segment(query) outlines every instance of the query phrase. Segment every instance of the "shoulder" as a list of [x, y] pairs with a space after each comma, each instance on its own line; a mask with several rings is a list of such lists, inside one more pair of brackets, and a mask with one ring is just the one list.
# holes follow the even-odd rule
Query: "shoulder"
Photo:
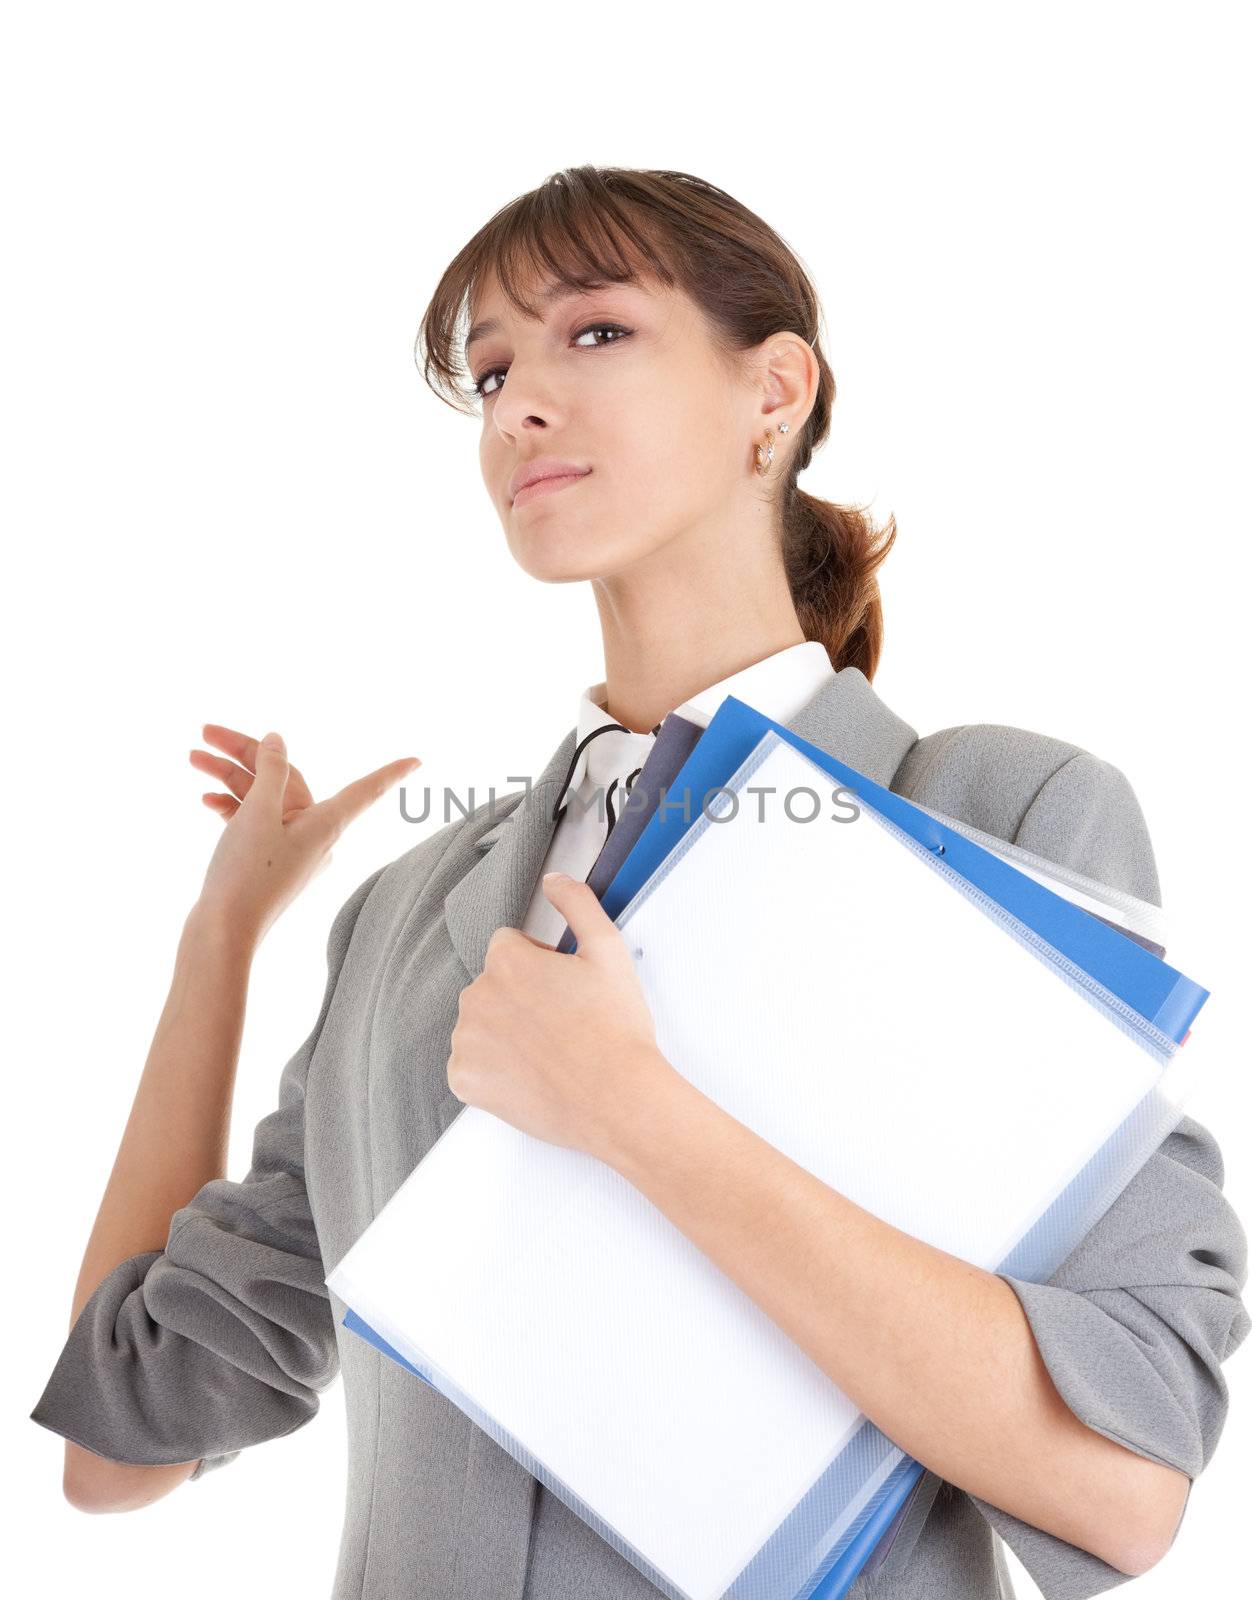
[[1002, 724], [971, 724], [944, 728], [915, 741], [890, 784], [895, 793], [1158, 906], [1161, 902], [1159, 879], [1147, 823], [1130, 781], [1116, 765], [1071, 742], [1052, 736]]

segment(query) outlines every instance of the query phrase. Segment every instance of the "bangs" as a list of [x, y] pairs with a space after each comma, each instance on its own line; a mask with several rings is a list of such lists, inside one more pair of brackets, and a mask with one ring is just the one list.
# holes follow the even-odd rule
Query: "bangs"
[[561, 289], [590, 290], [620, 283], [659, 283], [669, 288], [682, 278], [681, 247], [659, 220], [612, 192], [604, 181], [594, 182], [579, 174], [579, 181], [553, 184], [523, 196], [494, 216], [452, 261], [436, 289], [421, 325], [414, 353], [427, 385], [457, 409], [474, 412], [476, 400], [465, 355], [476, 294], [491, 279], [520, 315], [541, 319], [545, 302]]

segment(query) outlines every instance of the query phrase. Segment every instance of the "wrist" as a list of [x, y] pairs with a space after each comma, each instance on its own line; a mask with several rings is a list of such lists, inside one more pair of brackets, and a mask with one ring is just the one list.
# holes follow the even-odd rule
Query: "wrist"
[[199, 900], [193, 904], [184, 921], [181, 942], [185, 946], [192, 946], [222, 959], [236, 959], [250, 965], [259, 941], [238, 916], [209, 901]]
[[632, 1078], [636, 1091], [627, 1105], [619, 1111], [598, 1155], [630, 1181], [636, 1183], [657, 1151], [663, 1130], [672, 1124], [684, 1098], [696, 1091], [657, 1048], [651, 1045], [642, 1051]]

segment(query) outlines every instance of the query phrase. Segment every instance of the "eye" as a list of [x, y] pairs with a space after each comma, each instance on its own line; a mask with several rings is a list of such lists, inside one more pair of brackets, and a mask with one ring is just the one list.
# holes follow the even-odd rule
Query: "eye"
[[[618, 324], [604, 322], [589, 324], [573, 337], [577, 340], [584, 337], [586, 333], [607, 332], [628, 336], [631, 330]], [[592, 345], [583, 348], [595, 348], [598, 346]], [[611, 342], [620, 342], [619, 339]]]
[[[621, 342], [622, 338], [629, 337], [632, 330], [619, 324], [608, 322], [598, 322], [587, 325], [572, 336], [575, 342], [582, 339], [588, 334], [606, 333], [621, 336], [605, 342]], [[473, 387], [480, 398], [484, 399], [489, 395], [498, 392], [500, 384], [493, 388], [486, 387], [489, 380], [498, 375], [503, 380], [508, 368], [497, 366], [488, 369], [475, 380]], [[597, 341], [580, 347], [587, 349], [604, 348], [603, 344]]]
[[495, 391], [484, 387], [489, 380], [498, 374], [502, 379], [506, 369], [499, 367], [487, 369], [475, 382], [473, 386], [480, 399]]

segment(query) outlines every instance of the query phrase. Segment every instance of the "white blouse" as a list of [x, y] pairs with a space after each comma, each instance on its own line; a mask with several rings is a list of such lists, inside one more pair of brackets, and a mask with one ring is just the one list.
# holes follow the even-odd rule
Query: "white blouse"
[[[523, 931], [554, 946], [565, 930], [565, 920], [546, 899], [542, 886], [543, 873], [558, 870], [585, 881], [608, 835], [610, 813], [619, 818], [631, 785], [655, 744], [655, 731], [643, 733], [613, 729], [595, 736], [580, 752], [564, 795], [565, 810], [556, 827], [521, 926]], [[792, 718], [834, 673], [825, 646], [813, 640], [784, 648], [715, 683], [676, 708], [685, 718], [706, 727], [727, 694], [733, 694], [778, 723]], [[597, 728], [609, 726], [617, 720], [605, 710], [606, 682], [586, 687], [579, 700], [575, 748]]]

